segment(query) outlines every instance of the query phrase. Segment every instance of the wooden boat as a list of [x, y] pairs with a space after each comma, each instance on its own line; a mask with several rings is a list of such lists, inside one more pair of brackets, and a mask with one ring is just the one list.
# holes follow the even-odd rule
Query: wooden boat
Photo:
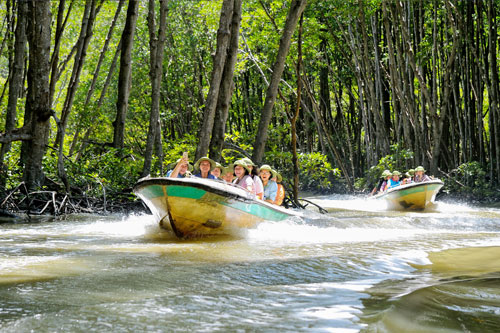
[[406, 184], [395, 187], [388, 190], [384, 193], [377, 195], [373, 198], [380, 199], [384, 199], [387, 201], [389, 209], [402, 210], [423, 210], [434, 205], [434, 201], [437, 194], [443, 185], [443, 182], [438, 179], [425, 182]]
[[163, 228], [170, 230], [179, 238], [199, 237], [209, 235], [236, 234], [242, 229], [253, 228], [263, 220], [278, 221], [295, 216], [300, 216], [300, 213], [256, 199], [255, 195], [236, 185], [214, 180], [195, 178], [151, 178], [147, 177], [138, 181], [133, 190], [135, 194], [139, 196], [150, 209]]

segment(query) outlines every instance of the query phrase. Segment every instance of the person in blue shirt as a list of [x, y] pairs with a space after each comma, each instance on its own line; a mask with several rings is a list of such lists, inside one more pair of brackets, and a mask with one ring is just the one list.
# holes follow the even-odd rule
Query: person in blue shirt
[[183, 178], [191, 176], [190, 172], [193, 168], [189, 163], [187, 153], [184, 153], [182, 157], [178, 160], [176, 165], [173, 169], [168, 171], [166, 176], [168, 177], [175, 178]]
[[272, 203], [276, 200], [276, 196], [278, 191], [278, 186], [276, 182], [270, 179], [276, 176], [275, 171], [268, 165], [262, 165], [260, 168], [260, 177], [262, 181], [264, 190], [263, 199], [268, 202]]
[[194, 166], [196, 171], [194, 174], [195, 177], [211, 179], [216, 180], [214, 179], [218, 179], [210, 173], [216, 166], [216, 162], [207, 157], [202, 157], [196, 162]]
[[401, 185], [400, 177], [401, 173], [397, 171], [393, 171], [392, 174], [392, 178], [388, 180], [386, 190], [387, 188], [387, 190], [398, 186]]

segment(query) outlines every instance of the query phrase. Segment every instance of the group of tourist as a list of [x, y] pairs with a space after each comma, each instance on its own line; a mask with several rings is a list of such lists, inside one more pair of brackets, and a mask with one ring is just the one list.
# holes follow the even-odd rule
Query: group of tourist
[[408, 170], [403, 176], [399, 171], [393, 171], [385, 170], [382, 174], [379, 181], [378, 185], [374, 188], [371, 194], [383, 193], [389, 189], [402, 185], [406, 184], [426, 182], [431, 180], [431, 178], [425, 174], [426, 171], [423, 166], [418, 166], [417, 168]]
[[244, 158], [236, 161], [225, 168], [219, 163], [207, 157], [201, 157], [192, 167], [189, 161], [186, 152], [177, 162], [174, 168], [167, 172], [167, 177], [179, 178], [194, 177], [213, 179], [235, 184], [255, 194], [257, 198], [277, 205], [281, 205], [285, 196], [284, 186], [281, 184], [282, 178], [280, 174], [270, 166], [266, 164], [259, 167], [248, 158]]

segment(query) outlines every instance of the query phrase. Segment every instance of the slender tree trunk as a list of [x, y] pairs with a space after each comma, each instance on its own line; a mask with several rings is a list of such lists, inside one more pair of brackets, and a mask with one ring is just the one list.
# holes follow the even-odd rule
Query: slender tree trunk
[[96, 10], [96, 5], [98, 0], [93, 0], [86, 3], [84, 14], [82, 19], [81, 30], [71, 78], [68, 88], [65, 101], [61, 113], [61, 117], [58, 123], [58, 129], [55, 143], [55, 147], [59, 147], [58, 156], [58, 175], [64, 183], [67, 191], [69, 191], [69, 185], [64, 166], [64, 154], [63, 156], [65, 134], [68, 120], [71, 112], [75, 95], [79, 85], [79, 78], [85, 62], [87, 48], [91, 39], [94, 20], [99, 9]]
[[266, 142], [268, 137], [268, 129], [272, 116], [273, 107], [276, 100], [279, 84], [284, 68], [286, 59], [290, 46], [292, 36], [298, 21], [306, 6], [308, 0], [293, 0], [290, 6], [282, 36], [280, 40], [278, 52], [272, 71], [272, 76], [266, 94], [264, 105], [262, 111], [254, 146], [252, 159], [255, 163], [260, 164], [264, 155]]
[[[115, 70], [118, 57], [121, 52], [121, 40], [120, 40], [108, 72], [107, 76], [98, 101], [96, 105], [95, 109], [99, 110], [103, 103], [106, 96], [107, 90], [110, 86], [112, 77]], [[75, 162], [81, 158], [83, 152], [88, 145], [87, 141], [95, 127], [91, 126], [86, 131], [82, 140], [82, 144], [78, 151], [77, 155], [75, 158]]]
[[[117, 7], [114, 17], [112, 21], [106, 38], [103, 47], [101, 51], [97, 65], [94, 71], [93, 78], [89, 89], [87, 93], [84, 106], [84, 110], [86, 111], [90, 104], [92, 96], [94, 92], [97, 81], [99, 77], [100, 69], [107, 53], [112, 37], [112, 35], [125, 0], [120, 0]], [[76, 145], [79, 140], [80, 133], [82, 128], [81, 123], [76, 129], [71, 145], [69, 152], [70, 157], [72, 155], [76, 147]]]
[[451, 84], [455, 66], [456, 53], [460, 46], [461, 46], [459, 33], [456, 28], [456, 23], [452, 13], [452, 7], [447, 0], [445, 2], [447, 9], [449, 21], [449, 24], [452, 28], [452, 47], [448, 54], [448, 58], [446, 60], [446, 65], [444, 70], [443, 79], [444, 84], [441, 103], [441, 111], [439, 117], [435, 112], [433, 115], [433, 133], [434, 143], [432, 149], [432, 157], [430, 167], [431, 174], [438, 174], [438, 167], [442, 150], [442, 138], [443, 128], [448, 116], [450, 106]]
[[210, 144], [212, 132], [213, 132], [215, 114], [225, 62], [227, 54], [227, 50], [230, 38], [230, 29], [231, 21], [233, 16], [234, 0], [224, 0], [222, 6], [220, 15], [219, 28], [217, 34], [217, 44], [216, 53], [214, 58], [213, 67], [209, 91], [207, 97], [203, 114], [203, 121], [200, 132], [198, 145], [196, 151], [195, 158], [196, 160], [206, 155], [207, 155]]
[[293, 175], [294, 182], [293, 188], [293, 192], [294, 200], [298, 202], [299, 180], [299, 163], [297, 153], [297, 136], [296, 125], [300, 110], [301, 101], [302, 83], [301, 76], [302, 54], [302, 36], [303, 14], [301, 14], [298, 32], [298, 52], [297, 67], [296, 71], [297, 75], [297, 99], [296, 108], [293, 116], [291, 120], [291, 137], [292, 153]]
[[132, 50], [138, 11], [139, 0], [129, 0], [129, 2], [126, 21], [122, 36], [121, 54], [120, 65], [120, 70], [118, 82], [118, 95], [116, 104], [117, 108], [117, 113], [115, 121], [113, 123], [114, 128], [113, 147], [121, 149], [124, 145], [125, 127], [125, 123], [128, 106], [128, 101], [130, 92], [132, 64], [131, 59], [131, 54]]
[[56, 141], [56, 146], [63, 144], [65, 131], [73, 103], [76, 92], [79, 86], [79, 78], [85, 62], [88, 46], [93, 33], [93, 25], [97, 12], [96, 7], [98, 0], [91, 0], [86, 3], [85, 10], [82, 20], [80, 34], [72, 74], [68, 88], [60, 119], [61, 123], [60, 129], [57, 134]]
[[221, 161], [221, 156], [226, 128], [226, 124], [229, 112], [234, 83], [233, 81], [234, 71], [237, 59], [239, 34], [241, 18], [241, 10], [242, 0], [234, 0], [233, 13], [231, 21], [231, 35], [227, 51], [227, 55], [222, 76], [216, 111], [216, 119], [210, 144], [210, 154], [211, 158], [217, 161]]
[[[157, 152], [161, 152], [161, 139], [159, 110], [160, 106], [160, 95], [161, 81], [163, 73], [163, 64], [165, 39], [166, 21], [168, 0], [160, 0], [160, 19], [157, 36], [156, 34], [155, 13], [154, 4], [156, 0], [149, 0], [148, 25], [150, 40], [150, 76], [152, 87], [152, 96], [150, 118], [142, 176], [144, 177], [150, 173], [152, 162], [153, 152], [155, 144], [160, 146]], [[161, 160], [162, 156], [158, 156]], [[162, 165], [160, 160], [160, 165]]]
[[[28, 12], [27, 7], [27, 2], [23, 1], [18, 3], [17, 13], [17, 24], [15, 34], [14, 53], [12, 66], [12, 73], [9, 85], [9, 93], [5, 124], [5, 132], [9, 132], [16, 128], [17, 116], [17, 101], [21, 96], [24, 86], [24, 78], [27, 35], [26, 37], [27, 16]], [[2, 144], [0, 155], [0, 162], [3, 170], [3, 163], [5, 154], [10, 151], [11, 143]], [[2, 183], [4, 178], [2, 176]]]
[[50, 106], [49, 76], [50, 72], [51, 17], [51, 0], [33, 0], [28, 3], [28, 28], [27, 33], [29, 49], [28, 90], [26, 106], [27, 112], [31, 117], [25, 120], [30, 128], [31, 139], [31, 143], [26, 151], [26, 161], [23, 178], [28, 188], [31, 189], [41, 185], [44, 177], [42, 169], [42, 160], [45, 154], [48, 141], [51, 111]]
[[74, 0], [70, 4], [65, 19], [64, 14], [66, 0], [60, 0], [58, 8], [56, 28], [55, 35], [53, 52], [51, 58], [51, 69], [50, 92], [50, 99], [52, 104], [54, 96], [55, 91], [55, 87], [60, 75], [58, 67], [59, 65], [59, 55], [61, 42], [63, 33], [70, 14], [73, 6]]
[[489, 34], [488, 32], [489, 40], [488, 38], [489, 48], [489, 62], [490, 68], [489, 72], [491, 77], [491, 83], [490, 92], [491, 96], [490, 109], [490, 139], [492, 144], [491, 161], [493, 173], [492, 174], [494, 180], [498, 183], [500, 182], [500, 124], [499, 126], [500, 118], [500, 101], [499, 78], [497, 60], [497, 41], [496, 18], [498, 14], [495, 8], [495, 1], [490, 0], [488, 8]]

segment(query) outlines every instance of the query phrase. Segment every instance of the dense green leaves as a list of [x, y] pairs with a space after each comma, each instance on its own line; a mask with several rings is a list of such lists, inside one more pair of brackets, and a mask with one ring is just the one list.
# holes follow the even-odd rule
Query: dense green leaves
[[[302, 187], [327, 191], [343, 184], [339, 179], [366, 177], [361, 183], [372, 183], [383, 169], [407, 169], [420, 163], [441, 176], [448, 174], [460, 183], [469, 171], [488, 182], [463, 184], [472, 187], [497, 186], [500, 180], [498, 144], [500, 136], [499, 86], [497, 80], [499, 55], [498, 36], [493, 28], [500, 18], [497, 2], [437, 1], [373, 1], [310, 0], [304, 14], [302, 107], [297, 125]], [[146, 1], [141, 1], [132, 54], [131, 91], [126, 123], [125, 147], [123, 151], [110, 150], [106, 144], [113, 140], [113, 124], [116, 114], [118, 70], [112, 66], [124, 26], [126, 10], [121, 11], [88, 104], [86, 100], [110, 24], [118, 5], [118, 1], [104, 1], [97, 16], [66, 133], [64, 163], [72, 185], [83, 186], [99, 180], [93, 191], [106, 186], [117, 189], [130, 188], [140, 173], [146, 142], [151, 101], [150, 65]], [[185, 151], [194, 156], [211, 73], [222, 1], [169, 0], [160, 107], [160, 117], [165, 169]], [[226, 141], [241, 148], [251, 155], [266, 90], [290, 3], [286, 0], [243, 0], [241, 30], [231, 106], [226, 131]], [[265, 162], [274, 165], [290, 178], [290, 115], [296, 104], [296, 85], [297, 40], [295, 35], [287, 58], [266, 146]], [[59, 74], [52, 108], [58, 116], [63, 107], [75, 56], [73, 50], [79, 36], [85, 3], [80, 1], [67, 1], [64, 13], [68, 18], [63, 32], [59, 57]], [[7, 11], [6, 2], [0, 2], [0, 74], [0, 107], [6, 108], [15, 12]], [[20, 146], [16, 143], [4, 159], [4, 176], [8, 189], [20, 180]], [[55, 153], [49, 148], [44, 164], [46, 175], [57, 181]], [[226, 149], [221, 153], [227, 164], [242, 156], [241, 151]], [[18, 99], [18, 125], [23, 126], [25, 94]], [[55, 146], [56, 123], [52, 120], [49, 146]], [[52, 3], [53, 22], [57, 16], [59, 1]], [[152, 175], [159, 175], [159, 165], [153, 163]], [[450, 189], [459, 190], [455, 182], [446, 183]], [[491, 63], [491, 49], [498, 63]], [[109, 87], [104, 91], [109, 72]]]

